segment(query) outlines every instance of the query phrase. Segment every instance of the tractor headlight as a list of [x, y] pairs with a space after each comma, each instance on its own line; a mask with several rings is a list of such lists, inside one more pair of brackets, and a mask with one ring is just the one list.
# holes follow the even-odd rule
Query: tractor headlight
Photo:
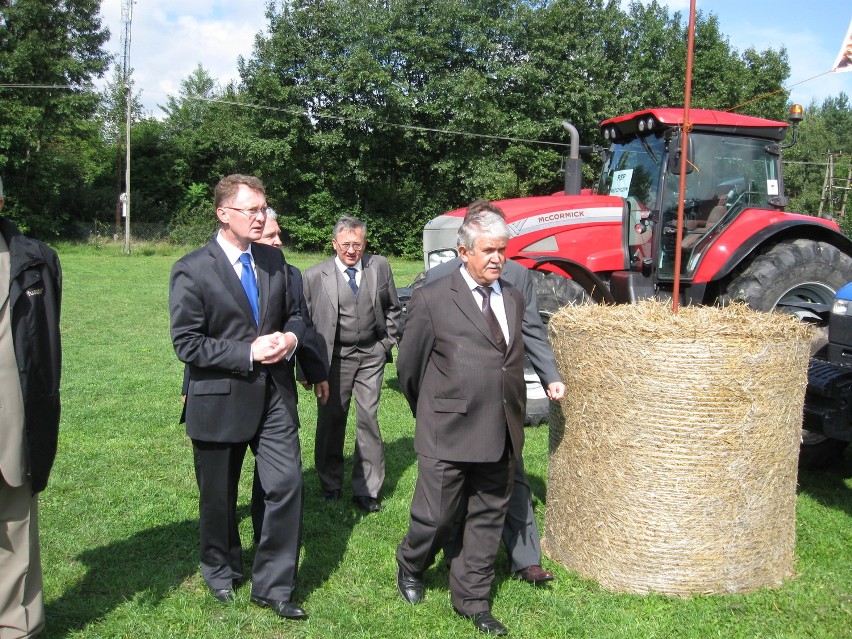
[[850, 300], [842, 299], [835, 299], [834, 304], [832, 308], [832, 314], [839, 315], [852, 315], [852, 304], [850, 304]]

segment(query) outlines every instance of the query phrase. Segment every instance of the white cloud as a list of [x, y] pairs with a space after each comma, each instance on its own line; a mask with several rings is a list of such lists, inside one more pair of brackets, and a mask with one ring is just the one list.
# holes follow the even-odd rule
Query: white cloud
[[[168, 97], [178, 93], [182, 81], [200, 64], [221, 84], [238, 79], [237, 60], [240, 55], [247, 57], [251, 54], [255, 35], [265, 27], [265, 0], [214, 2], [198, 0], [137, 0], [132, 8], [130, 66], [134, 70], [133, 77], [145, 108], [155, 115], [160, 115], [157, 104], [165, 104]], [[119, 42], [123, 28], [121, 21], [121, 0], [103, 0], [101, 14], [112, 35], [108, 48], [120, 58], [122, 54]]]
[[[251, 55], [255, 35], [266, 27], [265, 0], [135, 0], [133, 7], [130, 65], [134, 70], [134, 79], [146, 110], [155, 115], [162, 115], [157, 106], [178, 93], [182, 81], [200, 64], [221, 84], [238, 79], [237, 57]], [[797, 0], [772, 0], [772, 12], [766, 13], [767, 3], [762, 0], [709, 0], [696, 3], [701, 11], [715, 13], [718, 17], [721, 31], [740, 52], [752, 46], [758, 50], [787, 47], [791, 68], [788, 85], [792, 85], [790, 99], [808, 104], [812, 98], [819, 102], [829, 95], [852, 94], [852, 73], [819, 75], [830, 70], [848, 26], [849, 12], [841, 3], [821, 2], [811, 3], [807, 12], [797, 10]], [[107, 49], [120, 60], [121, 12], [122, 0], [102, 0], [101, 15], [113, 35]], [[672, 10], [688, 15], [690, 0], [671, 0], [662, 2]], [[630, 0], [621, 0], [622, 6], [626, 8]]]

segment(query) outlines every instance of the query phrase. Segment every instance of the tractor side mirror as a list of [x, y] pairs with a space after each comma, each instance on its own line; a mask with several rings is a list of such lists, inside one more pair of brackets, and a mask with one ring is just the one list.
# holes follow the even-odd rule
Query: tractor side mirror
[[[676, 175], [680, 175], [681, 151], [681, 142], [680, 133], [670, 140], [670, 150], [668, 158], [668, 164], [667, 168], [669, 173]], [[692, 138], [687, 137], [687, 158], [686, 173], [689, 174], [693, 172], [694, 168], [694, 150]]]

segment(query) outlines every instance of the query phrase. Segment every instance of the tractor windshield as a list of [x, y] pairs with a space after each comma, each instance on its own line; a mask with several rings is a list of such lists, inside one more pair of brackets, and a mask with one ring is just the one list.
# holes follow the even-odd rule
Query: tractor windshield
[[618, 143], [613, 145], [601, 179], [600, 193], [631, 199], [644, 205], [638, 208], [655, 209], [661, 171], [660, 167], [665, 155], [665, 141], [662, 134], [640, 137], [635, 137], [624, 143]]
[[[693, 150], [686, 176], [686, 192], [682, 197], [684, 205], [684, 235], [682, 239], [682, 276], [691, 277], [706, 249], [725, 227], [745, 208], [770, 208], [769, 199], [780, 194], [779, 155], [765, 139], [760, 139], [704, 133], [693, 133], [690, 137]], [[661, 249], [658, 253], [659, 277], [673, 277], [674, 251], [674, 230], [677, 222], [679, 175], [666, 173], [663, 188], [661, 221], [663, 236]]]

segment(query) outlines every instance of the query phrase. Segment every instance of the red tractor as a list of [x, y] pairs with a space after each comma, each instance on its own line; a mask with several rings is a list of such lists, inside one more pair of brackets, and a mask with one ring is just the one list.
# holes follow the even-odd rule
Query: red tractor
[[[603, 171], [596, 192], [579, 190], [578, 146], [573, 140], [564, 193], [499, 201], [513, 236], [507, 247], [507, 256], [541, 273], [540, 300], [543, 313], [551, 313], [561, 305], [589, 298], [616, 304], [651, 298], [670, 298], [674, 277], [676, 220], [679, 196], [685, 204], [680, 277], [682, 302], [709, 304], [741, 299], [756, 309], [768, 311], [780, 305], [832, 304], [836, 290], [852, 280], [852, 243], [833, 221], [784, 211], [788, 201], [783, 192], [781, 153], [788, 123], [707, 110], [691, 110], [685, 194], [678, 194], [683, 109], [650, 109], [603, 121], [601, 131], [611, 145], [606, 151]], [[424, 228], [425, 268], [455, 256], [455, 237], [465, 209], [457, 209], [430, 221]]]
[[[714, 304], [740, 300], [763, 312], [783, 307], [803, 317], [814, 317], [832, 306], [836, 291], [852, 280], [852, 242], [833, 221], [785, 211], [789, 199], [784, 194], [781, 152], [795, 141], [796, 126], [802, 118], [801, 106], [791, 109], [792, 143], [784, 145], [789, 123], [708, 110], [691, 110], [687, 149], [686, 192], [679, 193], [681, 140], [683, 133], [683, 109], [649, 109], [605, 120], [599, 127], [610, 148], [603, 150], [604, 167], [596, 191], [580, 189], [579, 137], [571, 124], [564, 124], [571, 134], [571, 156], [566, 165], [565, 191], [549, 196], [510, 199], [496, 202], [505, 212], [511, 233], [506, 255], [540, 274], [538, 285], [540, 311], [545, 317], [567, 303], [587, 301], [626, 303], [648, 298], [671, 299], [674, 277], [678, 204], [683, 201], [684, 217], [681, 245], [680, 303]], [[455, 256], [456, 232], [466, 211], [458, 209], [429, 221], [424, 228], [424, 256], [426, 269]]]

